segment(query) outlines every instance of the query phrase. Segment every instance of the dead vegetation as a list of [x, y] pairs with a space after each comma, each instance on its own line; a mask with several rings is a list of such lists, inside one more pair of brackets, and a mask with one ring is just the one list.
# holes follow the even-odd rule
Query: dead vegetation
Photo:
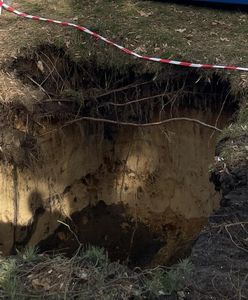
[[26, 85], [23, 85], [23, 82], [15, 77], [13, 73], [11, 73], [0, 71], [0, 80], [2, 84], [1, 83], [0, 90], [0, 101], [2, 105], [8, 105], [14, 103], [20, 104], [22, 103], [28, 105], [27, 98], [31, 100], [30, 101], [32, 104], [32, 100], [37, 101], [40, 97], [41, 99], [42, 94], [36, 89]]
[[178, 299], [178, 295], [186, 295], [192, 268], [191, 263], [187, 260], [182, 261], [170, 269], [159, 267], [152, 269], [143, 270], [137, 269], [132, 271], [125, 266], [118, 263], [109, 261], [107, 254], [103, 249], [91, 246], [79, 251], [71, 258], [67, 258], [62, 255], [37, 254], [37, 250], [33, 248], [28, 248], [23, 252], [14, 257], [6, 258], [1, 258], [0, 273], [0, 298], [5, 299], [112, 299], [162, 299], [166, 299], [167, 295], [171, 299]]

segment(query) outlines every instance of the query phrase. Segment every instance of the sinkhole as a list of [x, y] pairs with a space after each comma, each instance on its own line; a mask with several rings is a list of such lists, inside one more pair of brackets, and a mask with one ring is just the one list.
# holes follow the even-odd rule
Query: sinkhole
[[216, 140], [222, 128], [228, 125], [237, 107], [237, 100], [232, 94], [229, 82], [216, 74], [201, 74], [197, 71], [169, 66], [158, 71], [142, 71], [135, 65], [128, 66], [125, 70], [101, 67], [93, 62], [75, 62], [61, 49], [48, 45], [37, 48], [33, 54], [23, 55], [9, 62], [8, 68], [24, 85], [34, 89], [42, 89], [42, 100], [12, 105], [10, 109], [15, 117], [11, 118], [12, 132], [9, 125], [1, 128], [3, 133], [8, 130], [2, 141], [2, 161], [0, 167], [0, 251], [5, 255], [27, 246], [38, 246], [41, 251], [61, 251], [71, 256], [80, 245], [92, 244], [107, 248], [110, 258], [125, 262], [133, 266], [168, 264], [188, 254], [192, 244], [210, 215], [219, 206], [220, 196], [209, 181], [209, 165], [214, 162]]

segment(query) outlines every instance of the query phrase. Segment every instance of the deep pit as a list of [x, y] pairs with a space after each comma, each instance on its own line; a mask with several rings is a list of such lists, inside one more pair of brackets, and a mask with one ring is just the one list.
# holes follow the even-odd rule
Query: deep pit
[[[138, 75], [131, 67], [127, 77], [115, 70], [104, 70], [90, 64], [82, 66], [71, 61], [62, 50], [42, 47], [32, 58], [22, 57], [11, 63], [11, 70], [26, 84], [39, 83], [49, 96], [45, 101], [33, 104], [31, 114], [30, 109], [19, 109], [16, 117], [13, 122], [15, 131], [23, 133], [32, 143], [19, 143], [15, 155], [7, 153], [1, 164], [0, 171], [1, 184], [0, 189], [0, 249], [5, 255], [28, 245], [38, 245], [41, 251], [60, 250], [70, 255], [76, 250], [80, 243], [98, 245], [106, 248], [111, 258], [120, 260], [134, 265], [159, 264], [170, 263], [188, 253], [191, 245], [209, 216], [218, 207], [220, 198], [218, 193], [209, 181], [209, 165], [214, 162], [216, 139], [219, 133], [205, 124], [222, 128], [228, 124], [236, 107], [228, 83], [215, 74], [210, 80], [202, 79], [197, 72], [174, 69], [164, 70], [158, 80], [155, 74]], [[95, 121], [73, 121], [78, 118], [86, 117], [101, 118], [116, 121], [136, 123], [134, 127]], [[192, 120], [178, 120], [157, 126], [143, 127], [137, 124], [184, 117]], [[25, 146], [27, 152], [36, 158], [25, 164], [20, 163], [26, 157]], [[38, 129], [33, 125], [32, 131], [27, 125], [27, 120], [20, 111], [29, 116], [29, 124], [41, 124]], [[49, 60], [56, 71], [49, 67]], [[191, 119], [200, 121], [204, 124], [197, 123]], [[26, 78], [33, 78], [32, 83]]]

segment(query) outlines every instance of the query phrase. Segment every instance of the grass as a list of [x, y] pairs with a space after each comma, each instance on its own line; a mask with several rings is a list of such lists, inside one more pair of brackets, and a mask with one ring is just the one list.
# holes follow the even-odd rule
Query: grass
[[[248, 156], [248, 150], [247, 141], [248, 143], [247, 132], [248, 127], [247, 122], [245, 124], [241, 124], [237, 123], [233, 124], [224, 130], [221, 136], [223, 139], [227, 139], [221, 148], [219, 156], [222, 157], [223, 161], [221, 164], [225, 163], [229, 170], [231, 170], [236, 167], [240, 167], [247, 164]], [[219, 165], [220, 163], [216, 164]]]
[[[120, 0], [116, 1], [106, 0], [83, 1], [77, 0], [63, 0], [59, 2], [52, 0], [27, 0], [20, 3], [13, 1], [12, 5], [19, 10], [46, 17], [73, 22], [83, 25], [141, 54], [200, 63], [209, 63], [248, 66], [248, 54], [246, 47], [248, 41], [247, 30], [248, 14], [234, 9], [226, 10], [215, 7], [205, 7], [194, 5], [186, 5], [163, 1], [154, 1]], [[137, 73], [156, 72], [162, 69], [163, 65], [158, 63], [140, 61], [126, 55], [102, 42], [97, 41], [88, 35], [73, 29], [50, 24], [23, 19], [5, 11], [0, 19], [1, 32], [0, 47], [0, 70], [6, 61], [28, 52], [33, 53], [37, 46], [44, 44], [49, 44], [64, 48], [73, 60], [84, 62], [93, 61], [103, 68], [118, 67], [123, 73], [128, 72], [130, 65], [135, 65]], [[237, 94], [243, 91], [246, 95], [248, 84], [248, 74], [243, 72], [236, 72], [218, 71], [223, 78], [229, 78], [233, 92]], [[207, 74], [212, 71], [203, 71]]]
[[19, 257], [20, 255], [21, 257], [24, 261], [31, 262], [37, 259], [38, 249], [35, 247], [27, 246], [29, 247], [26, 247], [22, 253], [19, 253]]
[[[47, 0], [43, 1], [36, 1], [30, 0], [19, 3], [13, 2], [13, 5], [21, 10], [47, 17], [66, 20], [81, 24], [121, 44], [142, 54], [198, 62], [226, 64], [248, 65], [248, 55], [246, 48], [248, 39], [246, 25], [248, 18], [247, 14], [234, 10], [228, 10], [170, 3], [157, 1], [143, 1], [127, 0], [110, 1], [102, 0], [96, 1], [62, 0], [58, 6], [56, 1]], [[101, 43], [93, 41], [89, 36], [68, 28], [61, 28], [55, 25], [41, 23], [22, 19], [5, 12], [0, 22], [6, 36], [0, 40], [0, 48], [6, 51], [1, 55], [14, 55], [23, 47], [30, 47], [47, 42], [66, 47], [73, 56], [80, 60], [86, 60], [93, 57], [100, 63], [111, 63], [124, 65], [131, 60], [116, 50], [111, 49]], [[158, 64], [148, 63], [148, 68], [159, 67]]]
[[[81, 1], [77, 0], [63, 0], [59, 2], [52, 0], [28, 0], [20, 2], [13, 1], [12, 5], [19, 10], [46, 17], [73, 22], [83, 25], [141, 54], [195, 62], [248, 66], [248, 52], [246, 48], [248, 40], [247, 30], [248, 14], [233, 8], [229, 10], [217, 8], [181, 4], [163, 1], [120, 0], [116, 1], [108, 0]], [[138, 74], [154, 73], [163, 70], [161, 64], [136, 60], [78, 31], [54, 25], [22, 19], [5, 11], [0, 19], [1, 32], [0, 47], [0, 76], [5, 84], [0, 86], [0, 102], [8, 102], [18, 99], [28, 98], [39, 99], [38, 87], [32, 89], [15, 78], [13, 74], [2, 72], [6, 61], [28, 53], [33, 54], [38, 45], [49, 44], [64, 48], [72, 59], [81, 63], [94, 61], [95, 68], [119, 69], [124, 74], [130, 71], [130, 66], [136, 65], [135, 70]], [[223, 132], [222, 136], [238, 137], [245, 132], [248, 121], [246, 105], [247, 100], [248, 74], [243, 72], [235, 72], [219, 71], [222, 79], [227, 78], [231, 85], [231, 93], [244, 99], [239, 118], [234, 124]], [[229, 143], [221, 153], [226, 159], [238, 161], [245, 159], [247, 154], [243, 144], [239, 152]], [[209, 79], [208, 75], [210, 71], [206, 71], [205, 76]]]
[[217, 140], [218, 154], [223, 160], [222, 162], [218, 162], [210, 171], [214, 171], [220, 168], [222, 171], [224, 164], [230, 170], [238, 166], [240, 167], [247, 164], [248, 156], [248, 149], [247, 145], [248, 139], [247, 131], [248, 127], [248, 107], [246, 103], [246, 98], [242, 104], [236, 116], [233, 121], [228, 127], [224, 128], [222, 132], [219, 136]]
[[2, 291], [7, 298], [13, 300], [17, 298], [17, 292], [18, 288], [17, 281], [17, 265], [15, 259], [7, 259], [1, 261], [0, 270], [0, 286]]
[[161, 296], [167, 296], [171, 295], [176, 292], [184, 290], [187, 282], [191, 276], [192, 268], [191, 262], [187, 258], [186, 260], [181, 261], [170, 270], [166, 272], [162, 269], [157, 269], [152, 272], [152, 276], [146, 282], [147, 289], [151, 298]]
[[14, 257], [2, 258], [0, 266], [0, 299], [7, 299], [98, 299], [161, 299], [161, 296], [172, 295], [181, 292], [186, 291], [189, 279], [191, 275], [191, 264], [189, 260], [185, 260], [174, 266], [169, 269], [158, 267], [154, 269], [139, 270], [133, 271], [122, 265], [116, 262], [110, 262], [105, 251], [103, 249], [92, 246], [88, 246], [85, 250], [80, 252], [75, 256], [70, 259], [58, 255], [52, 256], [37, 253], [36, 249], [29, 248]]
[[81, 251], [80, 256], [91, 263], [96, 267], [103, 266], [107, 265], [109, 263], [108, 256], [104, 249], [102, 248], [97, 247], [93, 246], [88, 246], [85, 250]]

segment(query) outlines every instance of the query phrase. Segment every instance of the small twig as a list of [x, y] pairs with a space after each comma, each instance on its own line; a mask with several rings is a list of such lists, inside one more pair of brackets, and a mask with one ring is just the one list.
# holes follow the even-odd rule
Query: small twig
[[129, 249], [127, 259], [126, 257], [126, 262], [129, 263], [130, 255], [131, 257], [131, 252], [133, 247], [134, 239], [136, 232], [138, 228], [137, 217], [137, 216], [136, 214], [135, 221], [135, 225], [133, 230], [132, 233], [130, 241]]
[[[180, 93], [181, 91], [183, 94], [184, 89], [185, 91], [186, 85], [186, 80], [188, 76], [188, 74], [185, 79], [181, 88], [177, 91], [175, 92], [177, 92], [171, 100], [171, 104], [172, 102], [170, 109], [170, 114], [171, 118], [173, 114], [173, 107], [178, 98], [178, 96]], [[197, 94], [195, 93], [191, 92], [195, 95]]]
[[[216, 228], [223, 227], [221, 228], [225, 227], [229, 227], [241, 225], [248, 225], [248, 221], [244, 221], [242, 222], [228, 223], [224, 224], [226, 223], [218, 225], [212, 225], [211, 228]], [[219, 217], [228, 216], [226, 215], [220, 215]]]
[[[223, 102], [220, 110], [217, 117], [215, 122], [215, 126], [217, 127], [219, 120], [223, 111], [229, 95], [230, 95], [230, 91], [226, 96]], [[212, 138], [214, 134], [214, 132], [213, 132], [210, 137], [208, 141], [208, 145], [210, 142], [210, 141]]]
[[234, 241], [232, 236], [228, 229], [226, 228], [228, 227], [226, 224], [225, 229], [228, 234], [230, 238], [230, 239], [235, 246], [239, 249], [248, 253], [248, 250], [240, 246]]
[[71, 229], [69, 225], [63, 222], [64, 221], [57, 220], [57, 222], [67, 227], [71, 233], [72, 233], [79, 245], [79, 247], [82, 247], [82, 244], [78, 238], [75, 232]]
[[132, 135], [132, 138], [129, 144], [128, 150], [125, 160], [124, 159], [122, 174], [123, 174], [122, 179], [120, 190], [120, 201], [122, 201], [122, 195], [124, 187], [125, 178], [127, 165], [128, 159], [130, 155], [133, 144], [133, 139], [134, 135]]
[[228, 92], [223, 102], [220, 110], [215, 122], [215, 126], [217, 126], [220, 118], [223, 111], [229, 95], [230, 95], [231, 92], [229, 90], [229, 94]]
[[242, 282], [238, 291], [238, 295], [239, 293], [238, 298], [239, 296], [238, 300], [241, 300], [242, 298], [246, 298], [242, 296], [242, 291], [245, 284], [247, 280], [248, 276], [248, 274], [246, 274]]
[[226, 223], [225, 227], [230, 227], [240, 225], [247, 225], [248, 223], [247, 221], [242, 221], [244, 222], [239, 222], [227, 224]]
[[63, 78], [58, 71], [56, 67], [56, 64], [59, 59], [59, 57], [58, 55], [55, 59], [55, 60], [54, 64], [53, 62], [48, 55], [43, 52], [41, 52], [48, 60], [51, 64], [52, 65], [52, 69], [51, 70], [49, 66], [43, 59], [43, 63], [46, 65], [50, 72], [48, 75], [48, 77], [41, 83], [44, 84], [47, 79], [48, 79], [51, 75], [56, 83], [57, 89], [58, 91], [59, 85], [57, 80], [56, 82], [56, 78], [53, 76], [53, 72], [55, 71], [63, 84], [64, 86], [64, 80]]
[[40, 88], [41, 91], [45, 93], [48, 97], [49, 99], [50, 97], [50, 96], [44, 88], [37, 82], [28, 75], [26, 75], [27, 78]]

